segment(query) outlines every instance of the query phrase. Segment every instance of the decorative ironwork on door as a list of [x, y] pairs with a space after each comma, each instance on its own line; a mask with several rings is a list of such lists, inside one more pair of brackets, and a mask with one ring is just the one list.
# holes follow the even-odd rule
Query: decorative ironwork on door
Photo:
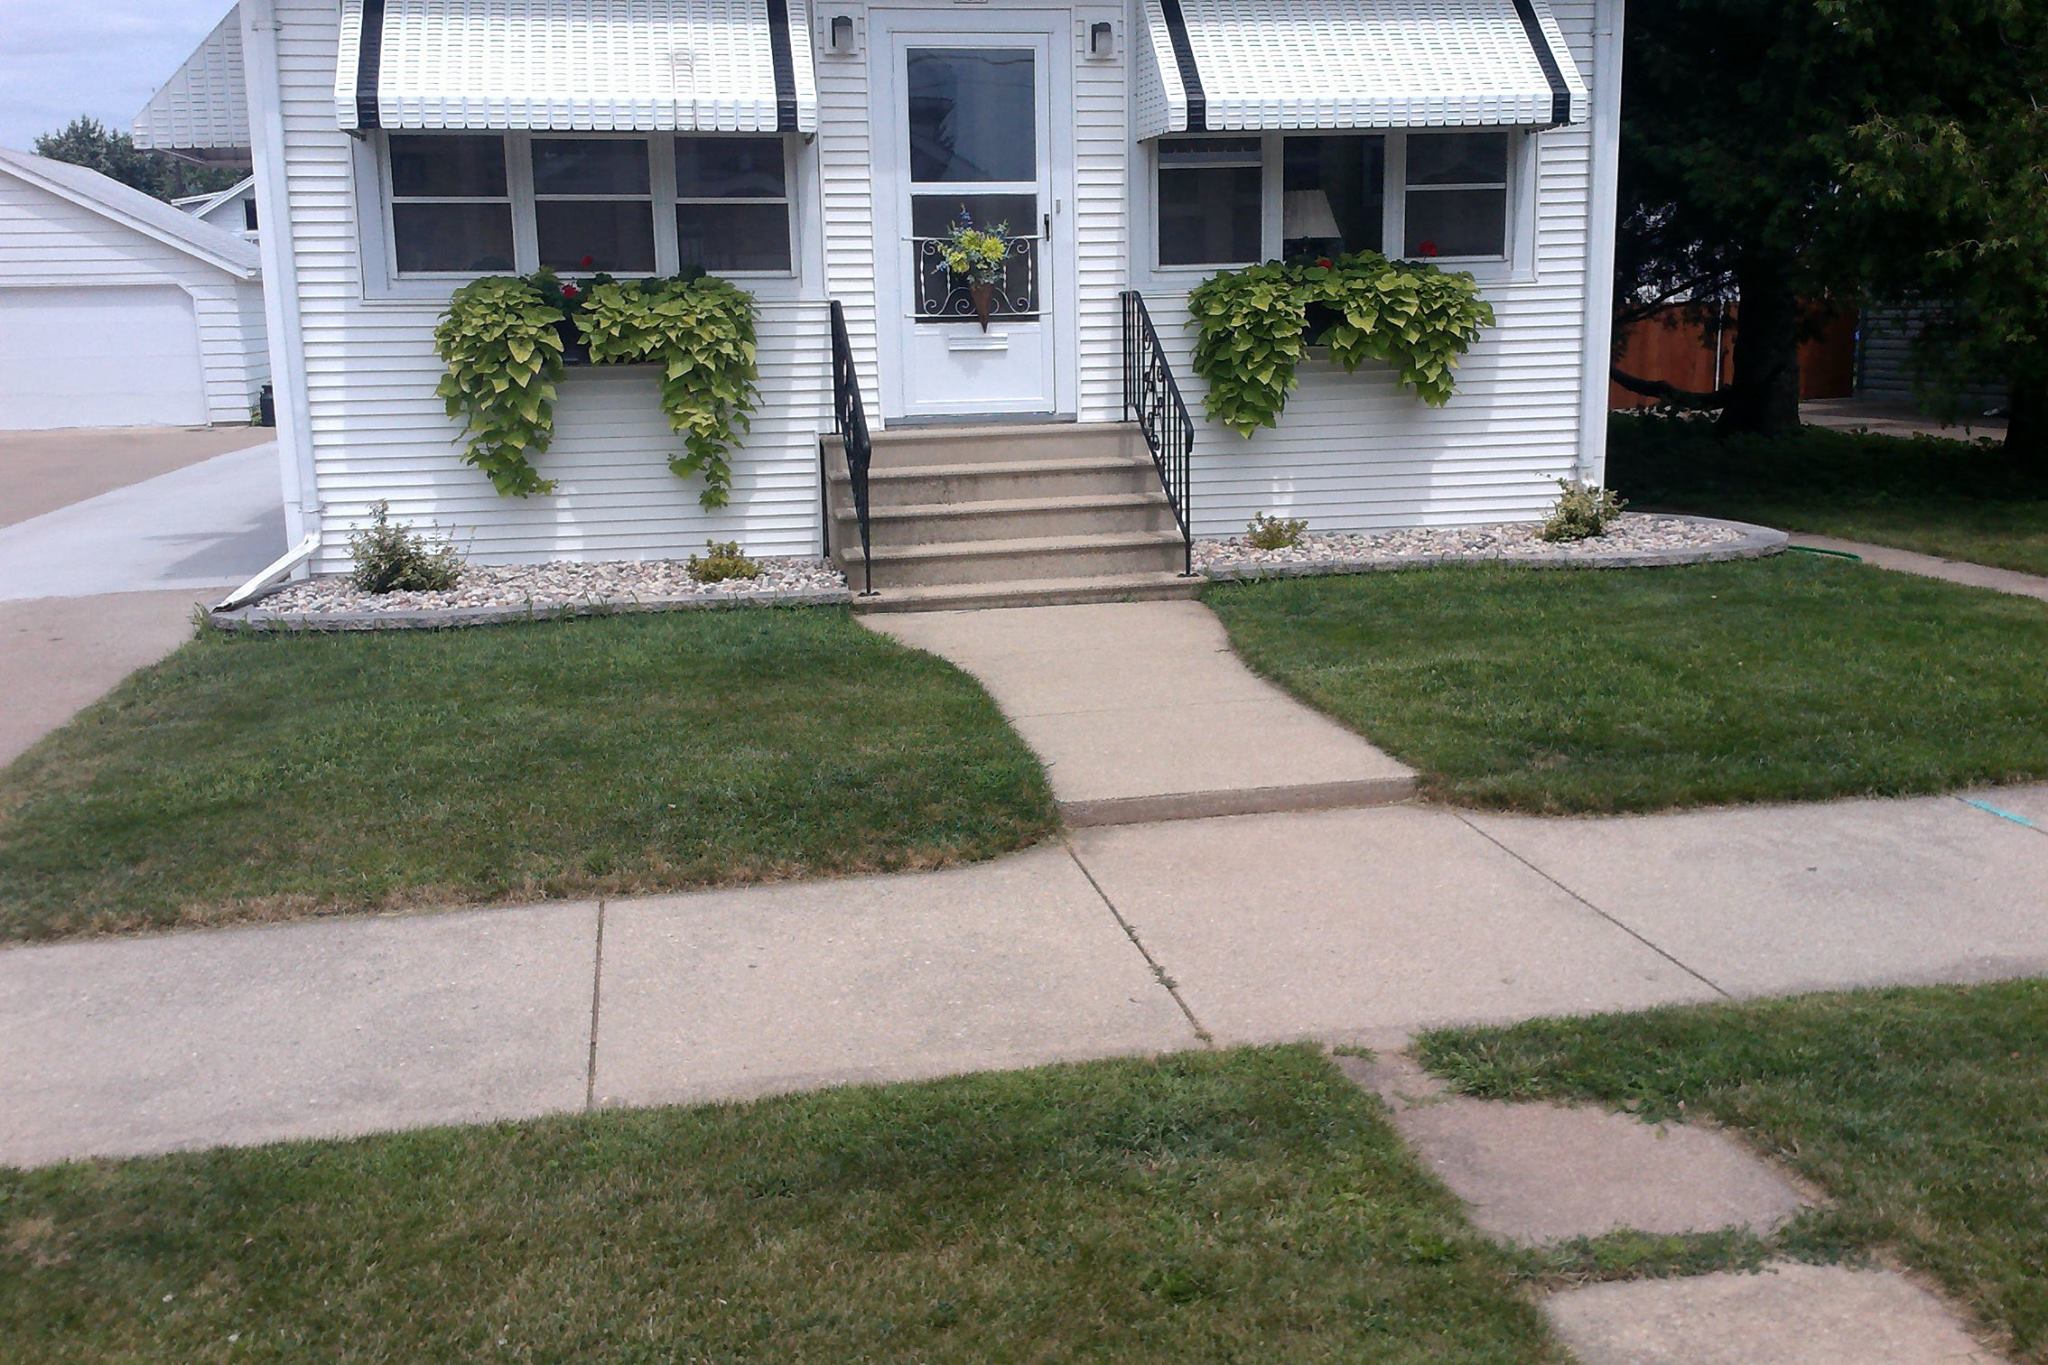
[[[952, 272], [945, 263], [947, 237], [912, 237], [914, 273], [914, 316], [921, 322], [955, 322], [976, 320], [977, 314], [967, 278]], [[1009, 252], [1003, 263], [1005, 275], [993, 285], [993, 305], [989, 316], [994, 319], [1035, 319], [1040, 315], [1041, 297], [1039, 286], [1041, 237], [1008, 237]]]

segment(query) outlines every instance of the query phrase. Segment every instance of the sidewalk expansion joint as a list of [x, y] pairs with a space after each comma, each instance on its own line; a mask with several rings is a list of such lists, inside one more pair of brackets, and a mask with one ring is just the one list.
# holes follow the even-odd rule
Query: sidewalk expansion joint
[[1453, 811], [1461, 823], [1596, 915], [1638, 942], [1680, 970], [1691, 976], [1725, 999], [1734, 999], [1732, 994], [1705, 975], [1602, 908], [1547, 871], [1472, 822], [1462, 811]]
[[585, 1105], [586, 1111], [594, 1110], [600, 1001], [601, 997], [602, 957], [605, 911], [605, 899], [599, 896], [597, 903], [595, 938], [593, 960], [593, 981], [591, 1001], [589, 1041], [586, 1068], [586, 1086]]
[[1165, 990], [1185, 1017], [1203, 1047], [1214, 1048], [1216, 1043], [1213, 1035], [1199, 1020], [1181, 994], [1177, 982], [1166, 973], [1163, 967], [1146, 947], [1132, 925], [1119, 910], [1092, 872], [1081, 859], [1071, 840], [1062, 836], [1062, 843], [1074, 863], [1147, 965], [1157, 983]]

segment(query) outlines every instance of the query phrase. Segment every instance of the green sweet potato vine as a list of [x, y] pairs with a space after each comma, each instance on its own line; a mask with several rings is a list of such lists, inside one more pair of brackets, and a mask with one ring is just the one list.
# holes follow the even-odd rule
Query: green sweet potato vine
[[544, 270], [527, 277], [485, 277], [457, 289], [434, 337], [447, 371], [437, 390], [451, 415], [465, 418], [466, 460], [484, 470], [502, 495], [525, 496], [554, 490], [532, 464], [551, 444], [557, 387], [572, 340], [581, 343], [592, 363], [654, 363], [663, 366], [662, 404], [686, 449], [668, 462], [679, 476], [705, 479], [699, 502], [709, 510], [728, 503], [732, 476], [726, 453], [748, 425], [758, 395], [754, 298], [742, 289], [694, 270], [676, 276], [623, 283], [601, 274], [578, 285]]
[[647, 360], [663, 365], [662, 402], [673, 430], [683, 435], [685, 452], [670, 459], [670, 468], [683, 477], [703, 476], [705, 486], [699, 498], [706, 509], [724, 506], [730, 497], [731, 471], [726, 452], [748, 427], [757, 395], [755, 302], [751, 294], [723, 280], [707, 276], [648, 289], [610, 282], [592, 289], [578, 319], [593, 362]]
[[449, 416], [464, 418], [465, 460], [483, 471], [501, 495], [522, 496], [552, 491], [554, 483], [541, 477], [530, 458], [545, 451], [553, 435], [553, 409], [563, 365], [562, 311], [546, 302], [531, 281], [510, 277], [484, 277], [458, 289], [435, 332], [436, 349], [448, 368], [437, 389]]
[[1434, 407], [1446, 403], [1455, 391], [1455, 364], [1495, 317], [1472, 276], [1418, 263], [1392, 261], [1372, 251], [1312, 262], [1271, 263], [1217, 274], [1190, 293], [1190, 310], [1198, 332], [1192, 367], [1208, 384], [1207, 415], [1249, 438], [1260, 426], [1274, 427], [1297, 380], [1296, 369], [1312, 344], [1327, 345], [1332, 360], [1351, 373], [1368, 359], [1391, 365], [1401, 383]]

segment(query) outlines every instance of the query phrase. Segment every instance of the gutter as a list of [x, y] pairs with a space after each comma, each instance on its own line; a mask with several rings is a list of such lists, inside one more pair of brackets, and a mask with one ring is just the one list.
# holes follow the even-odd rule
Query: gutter
[[213, 611], [222, 612], [235, 609], [265, 595], [271, 586], [292, 573], [309, 560], [320, 545], [320, 534], [315, 531], [306, 536], [296, 545], [236, 589], [214, 606]]
[[1612, 356], [1622, 73], [1623, 0], [1599, 0], [1595, 15], [1593, 111], [1589, 134], [1591, 145], [1591, 174], [1584, 338], [1585, 375], [1581, 398], [1579, 480], [1597, 486], [1604, 482], [1607, 446], [1609, 374]]

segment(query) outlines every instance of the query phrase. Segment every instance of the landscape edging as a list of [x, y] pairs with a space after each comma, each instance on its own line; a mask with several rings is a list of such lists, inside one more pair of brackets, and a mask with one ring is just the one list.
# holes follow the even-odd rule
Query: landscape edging
[[1219, 582], [1257, 581], [1263, 579], [1338, 575], [1475, 564], [1506, 565], [1535, 569], [1564, 570], [1670, 567], [1768, 557], [1785, 551], [1791, 539], [1785, 532], [1755, 524], [1707, 517], [1663, 513], [1671, 520], [1739, 528], [1744, 538], [1707, 546], [1657, 551], [1617, 551], [1599, 556], [1579, 555], [1468, 555], [1441, 553], [1342, 557], [1287, 563], [1208, 566], [1200, 571], [1208, 579]]

